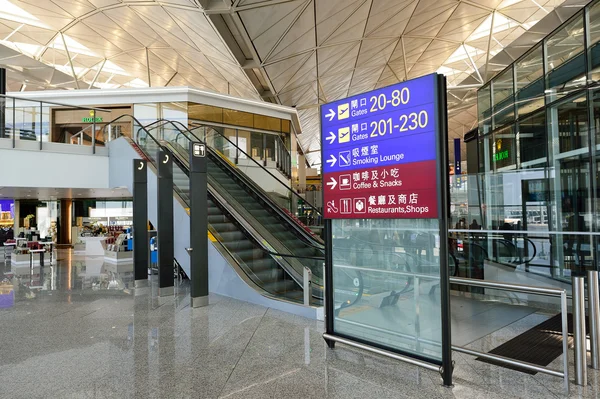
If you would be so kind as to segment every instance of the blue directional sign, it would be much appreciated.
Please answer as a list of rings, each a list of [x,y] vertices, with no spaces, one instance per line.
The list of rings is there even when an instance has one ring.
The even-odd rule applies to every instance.
[[[321,106],[322,152],[325,210],[325,217],[332,218],[373,217],[437,217],[437,191],[436,160],[438,123],[437,118],[437,75],[433,74],[416,79],[333,102]]]

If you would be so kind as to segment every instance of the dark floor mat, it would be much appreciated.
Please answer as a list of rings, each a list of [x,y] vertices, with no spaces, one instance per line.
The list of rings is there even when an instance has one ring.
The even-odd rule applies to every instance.
[[[514,338],[488,352],[489,353],[542,366],[546,366],[562,354],[561,314],[558,314]],[[523,369],[517,366],[513,366],[491,360],[481,358],[477,358],[477,360],[534,375],[536,372]],[[568,314],[569,348],[573,343],[573,321],[572,314]],[[586,317],[586,332],[587,330],[588,321]]]

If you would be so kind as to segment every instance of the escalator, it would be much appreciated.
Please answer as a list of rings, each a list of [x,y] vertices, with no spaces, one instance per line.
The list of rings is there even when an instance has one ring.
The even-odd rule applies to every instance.
[[[226,159],[221,153],[207,142],[217,139],[218,132],[211,132],[203,137],[208,144],[208,206],[209,231],[215,239],[214,244],[247,283],[263,295],[271,298],[299,303],[303,300],[302,278],[304,268],[310,269],[313,274],[312,304],[320,304],[322,299],[321,279],[323,258],[323,247],[320,241],[286,213],[276,202],[287,196],[273,199]],[[188,152],[191,141],[201,141],[183,125],[179,126],[167,121],[161,121],[145,128],[133,119],[134,131],[129,143],[153,165],[159,148],[171,154],[174,160],[174,196],[181,207],[189,209],[189,169]],[[176,228],[176,235],[186,235],[189,243],[189,232]]]
[[[320,238],[297,220],[293,215],[297,202],[302,199],[272,174],[213,127],[198,127],[191,131],[182,124],[169,121],[157,121],[144,129],[155,138],[160,138],[162,144],[177,157],[184,173],[179,175],[180,182],[185,185],[188,167],[189,149],[192,141],[201,141],[207,144],[207,163],[209,188],[226,201],[239,215],[255,229],[261,241],[265,242],[267,250],[281,254],[287,254],[284,261],[291,267],[286,271],[297,281],[301,281],[304,266],[311,270],[315,284],[313,295],[320,298],[319,287],[321,283],[324,246]],[[247,160],[249,166],[238,166],[225,154],[234,154]],[[250,168],[261,173],[260,178],[260,187],[250,175]]]

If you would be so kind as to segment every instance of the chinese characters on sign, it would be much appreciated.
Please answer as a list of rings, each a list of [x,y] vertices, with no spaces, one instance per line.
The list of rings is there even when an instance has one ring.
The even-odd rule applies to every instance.
[[[321,122],[323,149],[324,217],[329,218],[437,218],[436,132],[437,126],[435,102],[435,74],[424,77],[324,105],[321,109]]]

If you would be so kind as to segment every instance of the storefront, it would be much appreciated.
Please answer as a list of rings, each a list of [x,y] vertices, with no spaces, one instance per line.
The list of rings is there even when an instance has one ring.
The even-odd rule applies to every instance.
[[[107,138],[122,135],[131,137],[132,127],[132,120],[128,117],[119,122],[113,123],[107,128],[108,124],[118,118],[123,116],[132,114],[132,106],[128,105],[121,105],[117,106],[102,106],[96,107],[110,112],[90,111],[78,109],[62,108],[54,108],[51,112],[52,117],[51,142],[85,145],[92,145],[93,128],[96,128],[95,135],[96,146],[104,146]]]

